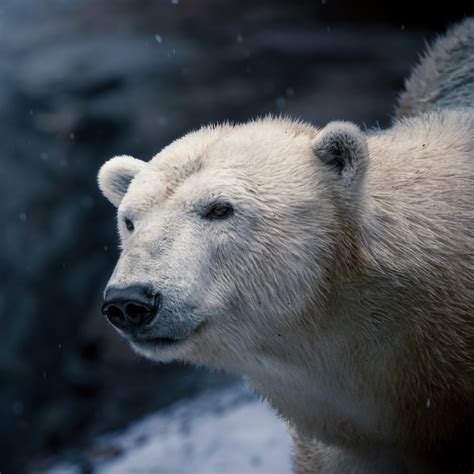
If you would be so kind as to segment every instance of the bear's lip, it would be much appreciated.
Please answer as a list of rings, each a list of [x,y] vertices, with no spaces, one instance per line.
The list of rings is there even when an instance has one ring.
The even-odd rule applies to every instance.
[[[190,334],[184,337],[179,338],[165,337],[160,337],[156,336],[146,337],[132,336],[131,341],[135,344],[148,347],[161,348],[173,347],[183,343],[188,340],[193,336],[201,332],[206,325],[208,321],[203,321],[196,326]]]
[[[176,345],[186,340],[188,338],[183,338],[179,339],[167,337],[158,337],[140,338],[134,337],[132,340],[135,344],[158,347],[168,347]]]

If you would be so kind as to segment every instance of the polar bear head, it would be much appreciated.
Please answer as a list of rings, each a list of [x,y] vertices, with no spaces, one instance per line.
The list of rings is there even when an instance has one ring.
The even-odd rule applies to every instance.
[[[307,314],[315,319],[339,264],[351,249],[345,238],[356,213],[368,156],[366,137],[354,124],[334,121],[320,130],[309,125],[282,119],[268,118],[243,124],[206,127],[185,136],[169,145],[147,163],[125,155],[113,158],[102,166],[98,178],[100,190],[118,208],[118,226],[122,253],[105,291],[104,314],[137,351],[151,358],[166,361],[177,359],[214,365],[237,365],[256,357],[292,335]]]

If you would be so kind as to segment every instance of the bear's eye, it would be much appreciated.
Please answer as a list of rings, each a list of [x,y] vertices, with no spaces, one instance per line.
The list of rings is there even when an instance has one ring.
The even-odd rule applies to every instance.
[[[227,203],[215,203],[210,206],[205,214],[205,218],[213,220],[214,219],[224,219],[230,217],[233,213],[233,209],[231,205]]]
[[[134,225],[132,221],[128,218],[125,218],[124,220],[127,230],[131,232],[134,230]]]

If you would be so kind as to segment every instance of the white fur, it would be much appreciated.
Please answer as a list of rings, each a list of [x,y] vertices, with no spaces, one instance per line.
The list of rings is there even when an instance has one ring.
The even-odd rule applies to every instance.
[[[100,183],[105,195],[117,203],[123,251],[109,286],[149,283],[163,294],[163,307],[146,334],[159,337],[175,332],[185,339],[175,346],[165,347],[133,343],[135,350],[159,361],[183,360],[242,373],[291,425],[295,439],[295,467],[299,473],[390,472],[456,472],[473,467],[474,403],[473,235],[474,117],[472,109],[441,109],[401,121],[390,130],[364,135],[354,124],[332,123],[322,130],[290,120],[270,118],[233,126],[205,127],[172,143],[136,173],[136,163],[132,161],[130,173],[112,162]],[[211,221],[203,217],[209,204],[218,200],[233,204],[235,214],[224,221]],[[106,183],[116,182],[113,173],[135,176],[122,199]],[[132,234],[121,223],[126,216],[136,224]]]
[[[118,207],[123,197],[126,193],[130,183],[134,177],[143,167],[145,163],[130,156],[122,155],[109,160],[101,168],[98,177],[98,182],[99,188],[107,199],[114,205]]]
[[[472,99],[474,95],[474,17],[469,17],[450,28],[447,33],[436,40],[426,51],[406,82],[404,91],[400,96],[396,110],[396,118],[412,116],[429,111],[435,108],[472,107]]]

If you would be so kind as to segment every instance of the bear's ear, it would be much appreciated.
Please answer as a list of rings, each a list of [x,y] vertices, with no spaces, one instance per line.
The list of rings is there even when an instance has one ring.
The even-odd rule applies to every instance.
[[[366,137],[362,132],[355,124],[348,122],[335,121],[330,123],[317,134],[313,141],[313,147],[315,155],[339,179],[345,187],[351,186],[355,179],[363,175],[368,163],[369,155]]]
[[[126,193],[131,182],[138,172],[142,170],[146,163],[130,156],[119,156],[111,159],[104,163],[98,174],[98,184],[99,188],[103,194],[114,206],[119,207],[123,197]]]

